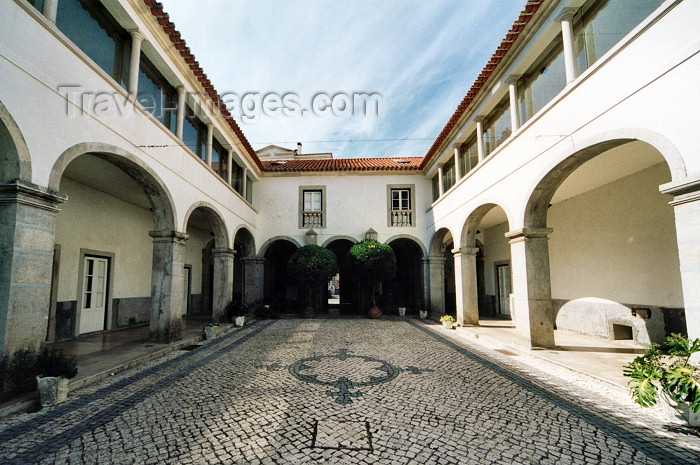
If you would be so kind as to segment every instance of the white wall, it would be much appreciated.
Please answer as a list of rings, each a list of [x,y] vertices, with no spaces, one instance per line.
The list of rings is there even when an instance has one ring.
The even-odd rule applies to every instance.
[[[485,257],[485,271],[486,295],[496,295],[495,280],[495,262],[506,261],[510,261],[510,246],[505,237],[505,233],[509,230],[507,223],[501,223],[483,231],[483,237]]]
[[[152,240],[148,233],[153,227],[153,214],[148,211],[66,178],[61,181],[61,191],[69,196],[69,200],[61,205],[61,212],[57,215],[56,236],[55,242],[61,246],[61,256],[57,301],[74,301],[77,297],[78,274],[81,248],[105,252],[114,253],[114,287],[111,293],[111,298],[142,297],[150,297],[152,262]]]
[[[185,258],[185,265],[192,265],[191,284],[191,294],[199,294],[202,292],[201,288],[202,278],[202,251],[213,238],[209,233],[198,229],[188,228],[186,233],[190,236],[186,243]]]
[[[653,305],[683,307],[683,303],[673,208],[668,205],[668,197],[659,193],[658,186],[669,180],[668,169],[664,164],[660,164],[554,205],[548,212],[548,226],[553,228],[549,243],[552,292],[552,298],[568,300],[585,297],[597,297],[628,304]]]

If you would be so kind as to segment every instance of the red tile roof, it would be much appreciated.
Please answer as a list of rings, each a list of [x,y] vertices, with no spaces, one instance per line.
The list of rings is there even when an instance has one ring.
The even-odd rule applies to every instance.
[[[143,0],[145,5],[150,8],[151,13],[155,18],[176,49],[180,54],[192,72],[214,103],[219,107],[222,114],[226,119],[229,125],[243,145],[251,159],[255,162],[258,167],[262,170],[263,166],[251,146],[249,142],[231,114],[226,107],[221,98],[193,55],[181,35],[175,28],[175,24],[169,21],[169,14],[163,11],[163,5],[155,0]]]
[[[299,160],[279,160],[263,161],[262,163],[266,172],[326,172],[349,171],[418,171],[423,157],[407,157],[403,158],[357,158],[335,159]]]
[[[421,163],[420,168],[423,169],[435,154],[441,145],[447,138],[476,96],[486,83],[496,68],[506,55],[519,36],[520,32],[524,30],[527,24],[540,7],[547,0],[528,0],[523,10],[489,60],[457,108],[454,113],[440,133]]]

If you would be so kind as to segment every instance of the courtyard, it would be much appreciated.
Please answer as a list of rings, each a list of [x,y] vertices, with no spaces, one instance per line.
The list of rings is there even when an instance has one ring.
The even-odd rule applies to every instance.
[[[697,463],[700,456],[700,438],[689,429],[664,423],[651,413],[617,401],[592,379],[579,375],[546,372],[521,362],[506,351],[498,352],[455,336],[459,333],[417,320],[332,319],[259,321],[204,343],[199,343],[73,392],[65,404],[0,420],[0,462],[16,464],[140,463],[207,464],[384,463],[388,464],[567,463]]]

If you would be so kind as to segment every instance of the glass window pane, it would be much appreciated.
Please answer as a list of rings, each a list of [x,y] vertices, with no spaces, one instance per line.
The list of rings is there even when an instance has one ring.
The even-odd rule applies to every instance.
[[[484,144],[485,154],[489,154],[501,144],[510,136],[512,129],[510,119],[510,109],[508,105],[500,114],[495,114],[497,115],[486,128],[484,132]]]
[[[561,46],[556,54],[542,64],[535,70],[531,73],[529,80],[524,81],[523,85],[518,94],[520,119],[520,123],[523,124],[542,108],[558,94],[563,90],[566,85],[566,79],[563,50],[562,51]]]
[[[251,205],[253,201],[253,183],[252,179],[249,177],[247,178],[246,191],[246,199]]]

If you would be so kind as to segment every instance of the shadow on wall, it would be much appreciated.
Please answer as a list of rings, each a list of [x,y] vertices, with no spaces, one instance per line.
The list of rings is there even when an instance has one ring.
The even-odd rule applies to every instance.
[[[630,305],[593,297],[568,300],[552,299],[552,307],[557,329],[566,330],[579,333],[607,338],[613,340],[629,340],[639,344],[662,343],[668,334],[675,333],[687,334],[684,309],[662,307],[650,305]]]

